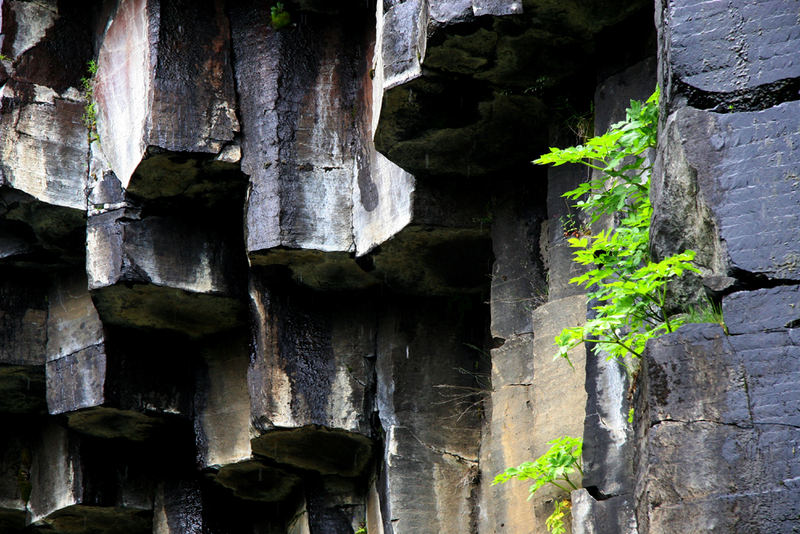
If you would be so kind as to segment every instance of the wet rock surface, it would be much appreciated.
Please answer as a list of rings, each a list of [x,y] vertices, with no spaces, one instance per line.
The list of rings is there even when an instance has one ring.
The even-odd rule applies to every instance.
[[[791,532],[797,523],[797,378],[796,159],[798,74],[791,53],[797,37],[794,4],[785,0],[740,5],[675,1],[656,8],[661,38],[655,39],[652,3],[502,0],[284,2],[288,24],[278,28],[267,0],[122,0],[118,2],[1,0],[0,10],[0,427],[0,531],[12,533],[304,534],[502,533],[539,531],[561,493],[545,489],[529,503],[527,484],[489,485],[496,473],[542,454],[558,435],[584,436],[585,489],[572,493],[573,532]],[[534,168],[528,162],[551,145],[568,146],[618,120],[628,101],[650,93],[657,43],[665,111],[653,191],[653,251],[657,256],[695,247],[703,276],[686,285],[687,295],[707,290],[722,305],[727,326],[693,324],[651,343],[636,383],[635,434],[628,420],[630,376],[581,346],[570,356],[576,370],[553,358],[555,334],[586,319],[587,305],[566,240],[587,222],[559,196],[589,177],[581,168]]]

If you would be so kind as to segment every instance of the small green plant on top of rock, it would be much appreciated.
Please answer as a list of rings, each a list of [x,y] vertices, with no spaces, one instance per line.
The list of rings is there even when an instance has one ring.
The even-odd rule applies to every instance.
[[[529,499],[533,497],[534,493],[543,486],[550,484],[567,493],[574,489],[578,489],[580,482],[577,478],[583,476],[582,465],[582,439],[566,436],[547,442],[551,447],[547,452],[532,462],[525,462],[516,467],[508,468],[494,478],[492,485],[503,484],[513,479],[534,481],[529,488]],[[551,534],[562,534],[566,532],[564,523],[564,519],[570,508],[569,500],[561,499],[556,501],[554,512],[546,520],[546,525]]]
[[[291,17],[289,12],[285,10],[285,6],[282,2],[278,2],[270,8],[271,19],[271,24],[274,29],[277,30],[281,29],[287,26],[291,23]]]
[[[94,141],[99,141],[99,137],[97,131],[97,109],[93,94],[94,86],[94,79],[98,69],[97,61],[91,59],[87,64],[87,69],[88,75],[81,78],[81,84],[86,102],[82,119],[83,123],[88,131],[88,138],[90,143]]]

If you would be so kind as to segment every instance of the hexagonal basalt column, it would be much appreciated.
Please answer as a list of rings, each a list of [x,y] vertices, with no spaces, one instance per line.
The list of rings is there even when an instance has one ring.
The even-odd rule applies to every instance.
[[[91,50],[87,21],[68,9],[60,10],[55,1],[34,2],[6,1],[3,5],[0,33],[4,36],[0,53],[5,57],[0,64],[0,262],[27,266],[32,263],[79,262],[83,229],[85,222],[87,159],[87,131],[81,120],[85,103],[77,87]],[[54,35],[63,41],[63,46],[50,46]]]
[[[29,522],[37,526],[49,527],[59,532],[84,532],[85,525],[94,525],[101,532],[140,532],[149,530],[152,519],[152,485],[144,458],[139,458],[119,443],[112,449],[104,442],[81,437],[57,425],[49,424],[43,428],[32,455],[30,509]]]
[[[214,481],[233,492],[236,497],[250,501],[275,502],[284,500],[298,489],[301,479],[295,474],[266,463],[253,453],[250,417],[251,405],[247,382],[247,375],[249,363],[249,334],[245,331],[235,331],[203,339],[201,354],[204,364],[198,375],[198,384],[194,402],[195,420],[194,424],[199,467],[210,475]]]
[[[169,328],[195,337],[237,326],[243,321],[244,306],[243,275],[245,258],[235,231],[222,227],[206,213],[193,217],[177,217],[170,214],[147,216],[137,207],[125,207],[90,217],[87,236],[87,267],[89,282],[100,316],[106,323],[130,327]]]
[[[47,280],[41,277],[26,275],[17,270],[5,269],[0,274],[4,280],[0,284],[0,413],[39,413],[44,411],[44,367],[46,343],[47,339],[45,325],[47,315],[46,290]]]
[[[221,156],[224,160],[236,155],[223,153],[239,128],[235,113],[235,95],[230,61],[230,33],[222,2],[218,0],[189,1],[131,0],[119,4],[103,37],[97,61],[98,65],[94,93],[98,108],[97,129],[105,152],[124,189],[147,195],[165,186],[167,191],[185,188],[186,173],[176,173],[162,184],[163,176],[150,168],[160,166],[159,158],[147,158],[155,152],[180,153],[184,162],[189,154],[201,160]]]
[[[350,300],[351,305],[339,298],[296,288],[292,290],[274,282],[270,284],[256,275],[251,283],[251,296],[256,330],[255,349],[248,372],[252,423],[257,436],[252,441],[253,452],[278,462],[322,473],[355,476],[363,474],[371,455],[371,435],[369,402],[375,342],[375,315],[368,303]]]
[[[47,322],[47,401],[50,414],[65,414],[70,426],[86,433],[104,437],[123,437],[135,440],[147,439],[168,421],[189,417],[192,391],[190,349],[192,342],[182,336],[163,331],[150,332],[106,327],[102,324],[86,286],[86,278],[81,274],[58,278],[49,296],[49,312]],[[158,377],[152,373],[158,368]]]
[[[438,298],[395,302],[393,307],[381,315],[377,347],[377,405],[380,422],[385,433],[385,446],[380,486],[384,528],[396,534],[431,531],[469,532],[478,513],[471,499],[477,487],[480,438],[480,414],[488,379],[487,363],[478,351],[470,347],[480,345],[483,334],[481,307],[475,300]]]
[[[251,185],[246,214],[248,252],[254,264],[287,264],[307,269],[302,277],[316,287],[363,287],[376,283],[349,256],[365,253],[403,228],[410,219],[411,195],[415,185],[412,177],[374,151],[372,140],[375,91],[379,102],[381,87],[373,84],[372,13],[357,2],[329,13],[305,12],[291,14],[303,22],[276,32],[270,25],[268,2],[259,0],[238,3],[230,11],[243,132],[242,170],[250,176]]]

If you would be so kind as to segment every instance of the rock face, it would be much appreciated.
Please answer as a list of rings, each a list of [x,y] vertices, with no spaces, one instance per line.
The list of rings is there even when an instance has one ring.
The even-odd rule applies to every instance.
[[[798,436],[798,280],[798,117],[797,6],[790,0],[740,3],[677,1],[658,4],[654,29],[652,3],[507,0],[378,1],[156,0],[0,0],[0,425],[0,531],[6,533],[388,534],[544,532],[555,502],[571,496],[548,487],[529,500],[525,481],[491,486],[495,474],[541,455],[561,435],[584,437],[583,488],[571,494],[572,533],[793,532],[800,514]],[[529,161],[552,146],[570,145],[620,119],[630,98],[646,99],[659,76],[663,95],[659,150],[654,154],[652,250],[657,257],[693,247],[704,274],[670,290],[685,302],[705,292],[722,304],[726,325],[691,325],[649,343],[639,374],[631,375],[590,347],[576,347],[567,363],[555,360],[553,339],[564,327],[582,324],[591,308],[583,289],[568,281],[579,273],[566,239],[588,220],[559,196],[590,177],[583,168],[534,168]]]

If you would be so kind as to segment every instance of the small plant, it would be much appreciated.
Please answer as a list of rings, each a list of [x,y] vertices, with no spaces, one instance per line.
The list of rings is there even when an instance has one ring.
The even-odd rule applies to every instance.
[[[579,221],[579,219],[574,213],[568,213],[568,214],[559,218],[559,221],[562,231],[564,237],[579,237],[589,235],[591,234],[591,230],[588,225]]]
[[[554,512],[545,520],[546,528],[553,534],[565,534],[566,530],[564,522],[564,517],[571,511],[571,501],[566,499],[561,500],[556,500],[554,506]]]
[[[354,534],[368,534],[366,527],[362,525],[358,530],[356,530]]]
[[[88,131],[88,135],[89,143],[100,140],[97,131],[97,107],[93,96],[94,84],[94,78],[98,70],[98,66],[96,60],[90,60],[87,64],[87,68],[88,76],[81,77],[81,84],[86,102],[82,117],[82,121]]]
[[[10,57],[3,54],[0,54],[0,61],[11,61],[11,59]]]
[[[573,489],[578,489],[577,481],[570,478],[584,475],[581,464],[582,446],[582,439],[566,436],[547,442],[551,446],[548,451],[533,462],[525,462],[516,467],[508,468],[494,478],[492,485],[503,484],[513,479],[524,480],[532,480],[533,484],[529,488],[529,501],[536,491],[547,484],[551,484],[564,492],[568,493]],[[546,525],[551,534],[565,533],[564,518],[570,507],[564,505],[564,500],[556,501],[555,510],[546,520]]]
[[[270,8],[271,20],[271,24],[274,29],[277,30],[281,29],[287,26],[291,23],[291,17],[289,12],[285,10],[284,4],[282,2],[278,2]]]

